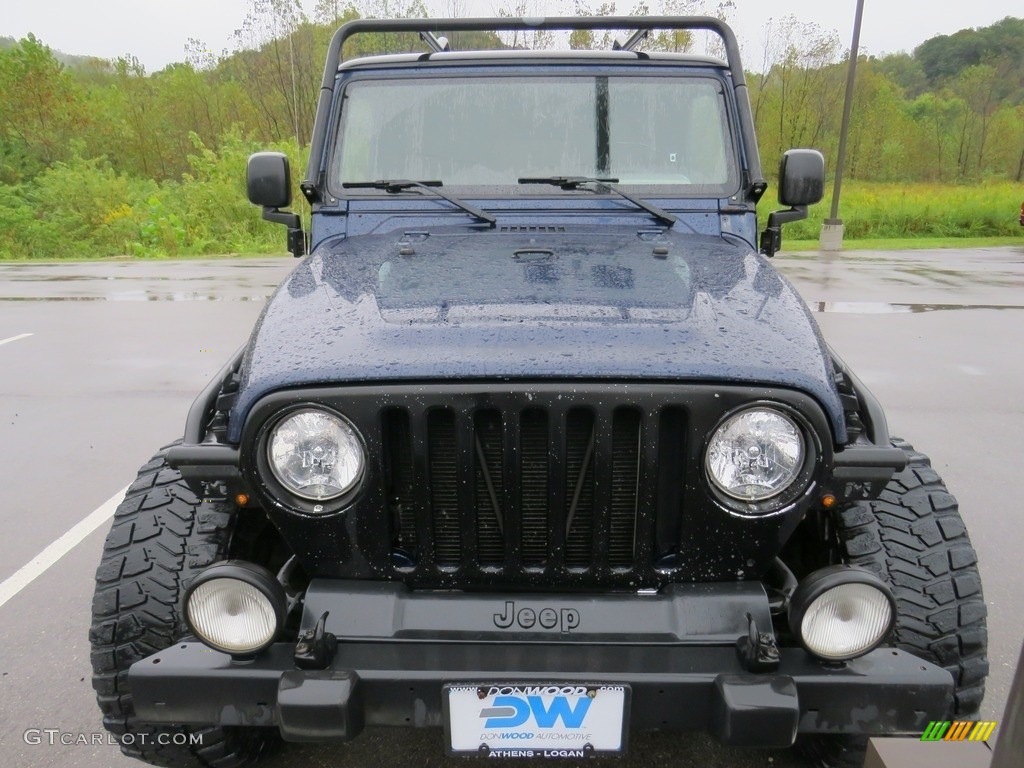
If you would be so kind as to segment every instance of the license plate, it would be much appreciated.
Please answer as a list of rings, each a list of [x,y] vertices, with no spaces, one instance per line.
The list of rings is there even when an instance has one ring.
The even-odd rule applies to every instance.
[[[447,685],[444,689],[445,722],[449,749],[452,754],[515,758],[580,758],[598,755],[621,754],[625,751],[625,727],[629,688],[622,685],[577,684],[481,684],[477,685]]]

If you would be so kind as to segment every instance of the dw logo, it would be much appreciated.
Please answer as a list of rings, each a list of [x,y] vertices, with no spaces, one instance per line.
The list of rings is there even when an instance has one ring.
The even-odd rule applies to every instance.
[[[575,729],[581,728],[591,703],[591,698],[579,698],[574,708],[566,696],[557,696],[552,699],[550,705],[546,707],[541,697],[532,695],[525,697],[505,695],[495,697],[492,706],[480,710],[480,718],[487,718],[484,728],[514,728],[525,724],[532,715],[538,727],[548,729],[556,727],[560,718],[566,728]]]

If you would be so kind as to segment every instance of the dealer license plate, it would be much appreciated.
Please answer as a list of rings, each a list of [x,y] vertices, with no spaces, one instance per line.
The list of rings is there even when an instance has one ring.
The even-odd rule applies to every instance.
[[[478,685],[449,685],[444,688],[445,717],[450,753],[515,758],[580,758],[600,754],[622,754],[625,749],[625,720],[629,691],[628,686],[591,684],[482,684]]]

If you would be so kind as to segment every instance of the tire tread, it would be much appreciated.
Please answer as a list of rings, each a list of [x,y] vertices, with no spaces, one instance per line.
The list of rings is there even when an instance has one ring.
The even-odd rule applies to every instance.
[[[954,704],[949,716],[960,720],[977,714],[983,698],[988,671],[986,618],[987,614],[975,552],[953,496],[948,491],[927,457],[897,437],[891,443],[905,452],[909,465],[895,476],[877,500],[852,505],[834,515],[843,563],[868,569],[890,583],[898,606],[893,645],[950,671],[954,681]],[[822,768],[862,768],[868,738],[861,736],[822,737],[809,736],[798,739],[797,745],[803,755]]]
[[[182,480],[180,474],[166,464],[166,446],[141,468],[115,513],[97,570],[89,636],[94,688],[105,728],[119,737],[132,734],[134,744],[122,740],[121,751],[128,756],[170,768],[236,768],[253,763],[268,743],[264,729],[149,725],[136,722],[126,673],[133,663],[172,645],[188,633],[178,607],[183,590],[201,569],[227,556],[232,520],[231,508],[205,505]],[[156,735],[164,733],[202,734],[202,743],[195,746],[155,743]],[[148,743],[140,743],[143,734]]]

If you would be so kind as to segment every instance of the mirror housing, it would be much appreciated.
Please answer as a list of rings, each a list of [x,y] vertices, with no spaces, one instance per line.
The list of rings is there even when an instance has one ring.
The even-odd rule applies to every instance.
[[[291,182],[289,162],[287,156],[279,152],[257,152],[250,156],[247,165],[247,191],[250,202],[263,208],[262,218],[270,222],[284,224],[287,228],[287,250],[298,258],[304,256],[307,250],[305,237],[298,214],[279,210],[291,204]]]
[[[811,205],[820,202],[824,193],[825,171],[823,155],[819,151],[808,149],[793,149],[784,153],[780,163],[779,178],[779,193],[778,197],[780,204],[791,207]]]
[[[287,156],[279,152],[256,152],[249,157],[247,165],[247,188],[249,201],[256,205],[273,208],[284,208],[291,204],[291,179],[289,162]]]
[[[771,257],[782,248],[782,224],[805,219],[808,214],[807,207],[818,202],[823,198],[825,177],[824,166],[824,158],[820,152],[810,149],[793,149],[784,153],[780,162],[779,177],[779,203],[789,207],[784,210],[774,211],[769,215],[766,229],[761,233],[760,252],[767,257]]]

